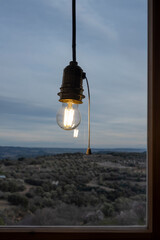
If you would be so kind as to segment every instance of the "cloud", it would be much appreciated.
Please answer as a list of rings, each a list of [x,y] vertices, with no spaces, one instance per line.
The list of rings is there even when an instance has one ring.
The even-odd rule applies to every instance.
[[[52,118],[55,117],[56,112],[51,108],[48,107],[48,108],[38,104],[37,105],[30,102],[26,102],[23,100],[13,98],[5,97],[0,97],[0,112],[1,116],[4,114],[10,114],[27,116],[34,117],[48,118],[48,117]]]

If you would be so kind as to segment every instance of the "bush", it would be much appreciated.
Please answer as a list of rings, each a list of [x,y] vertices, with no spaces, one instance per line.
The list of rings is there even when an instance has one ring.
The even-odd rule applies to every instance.
[[[102,209],[103,214],[107,217],[108,217],[112,216],[114,211],[114,206],[113,208],[112,204],[109,203],[105,203]]]
[[[28,205],[28,199],[24,196],[23,196],[16,194],[12,194],[8,196],[8,200],[11,204],[16,205],[20,205],[24,207],[27,207]]]
[[[0,225],[5,225],[4,219],[1,217],[0,218]]]
[[[41,186],[43,183],[43,181],[38,179],[32,179],[28,178],[30,179],[25,179],[25,182],[31,185],[36,186]]]
[[[116,223],[118,225],[138,225],[138,219],[139,221],[137,214],[131,209],[132,210],[121,211],[120,214],[115,217]]]
[[[2,180],[1,182],[0,180],[0,191],[7,192],[14,192],[23,191],[25,188],[26,187],[22,184],[18,182],[13,180],[11,181]]]

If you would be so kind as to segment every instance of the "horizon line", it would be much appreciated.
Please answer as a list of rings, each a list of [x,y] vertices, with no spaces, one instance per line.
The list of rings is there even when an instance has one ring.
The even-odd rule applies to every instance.
[[[0,145],[0,147],[4,147],[19,148],[48,148],[53,149],[53,148],[68,149],[87,149],[83,147],[72,147],[74,148],[68,147],[37,147],[21,146],[12,146],[8,145],[10,146],[5,145],[5,146]],[[92,149],[147,149],[147,147],[92,147]]]

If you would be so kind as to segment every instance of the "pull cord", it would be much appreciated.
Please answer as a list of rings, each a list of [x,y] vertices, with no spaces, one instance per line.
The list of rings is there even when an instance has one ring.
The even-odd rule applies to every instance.
[[[92,154],[91,153],[90,142],[90,92],[89,83],[87,77],[85,76],[86,81],[87,85],[88,93],[88,147],[86,153],[88,155]]]

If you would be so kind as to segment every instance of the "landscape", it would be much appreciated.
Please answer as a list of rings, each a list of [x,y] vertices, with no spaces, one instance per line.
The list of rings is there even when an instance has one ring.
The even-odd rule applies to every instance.
[[[19,225],[26,226],[119,226],[126,226],[146,225],[146,151],[133,152],[129,151],[115,151],[95,151],[91,156],[81,152],[50,154],[39,154],[27,157],[14,155],[14,159],[1,154],[0,167],[0,226],[7,226]]]

